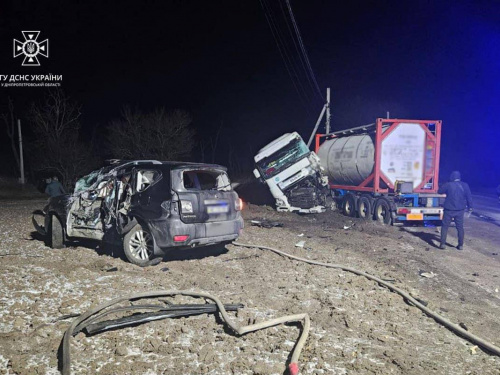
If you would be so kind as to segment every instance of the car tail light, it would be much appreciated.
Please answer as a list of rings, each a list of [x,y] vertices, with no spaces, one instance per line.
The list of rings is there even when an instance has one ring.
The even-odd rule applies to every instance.
[[[407,208],[398,208],[397,213],[400,214],[407,214],[411,213],[411,210]]]
[[[184,213],[193,213],[193,206],[191,201],[181,200],[181,212]]]
[[[185,242],[189,237],[189,235],[178,235],[174,236],[174,242]]]
[[[243,202],[241,198],[237,198],[235,202],[235,208],[238,212],[239,211],[243,209]]]

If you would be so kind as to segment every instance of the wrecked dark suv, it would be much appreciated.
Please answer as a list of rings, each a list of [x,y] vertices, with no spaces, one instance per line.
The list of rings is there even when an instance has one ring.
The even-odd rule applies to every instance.
[[[34,211],[33,223],[38,232],[45,236],[47,244],[54,248],[61,248],[68,239],[75,238],[93,239],[122,245],[126,258],[131,262],[141,266],[149,265],[153,259],[161,256],[169,250],[231,242],[238,237],[243,227],[243,221],[240,211],[243,204],[232,187],[225,168],[218,165],[176,162],[162,162],[154,161],[139,161],[117,162],[92,173],[80,179],[76,184],[74,193],[51,198],[43,211]]]

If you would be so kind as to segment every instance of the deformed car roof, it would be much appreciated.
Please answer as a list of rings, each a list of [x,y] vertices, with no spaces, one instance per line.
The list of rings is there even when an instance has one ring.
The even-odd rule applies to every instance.
[[[145,167],[153,167],[162,170],[163,172],[185,168],[216,169],[224,171],[227,171],[227,168],[223,166],[215,164],[169,161],[145,160],[120,160],[114,159],[108,161],[108,165],[105,166],[98,170],[94,171],[78,180],[75,187],[74,193],[80,192],[98,184],[106,176],[128,173],[128,170],[123,170],[123,168],[138,166]]]
[[[218,169],[227,170],[227,168],[223,166],[216,164],[199,163],[176,161],[169,161],[147,160],[118,160],[120,161],[115,161],[109,166],[113,167],[110,169],[117,169],[129,166],[138,166],[136,165],[145,166],[164,166],[170,169],[194,168],[214,168]]]

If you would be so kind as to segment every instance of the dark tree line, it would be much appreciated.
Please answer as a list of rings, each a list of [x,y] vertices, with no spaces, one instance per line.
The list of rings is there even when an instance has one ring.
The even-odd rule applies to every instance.
[[[192,119],[190,114],[181,110],[168,111],[164,108],[159,108],[147,113],[125,107],[122,111],[121,117],[110,122],[107,127],[107,139],[100,143],[106,150],[97,149],[95,136],[89,141],[82,140],[81,114],[83,108],[61,90],[49,91],[42,100],[31,104],[26,119],[31,131],[31,136],[25,149],[25,158],[33,175],[58,175],[69,189],[79,177],[102,165],[102,155],[108,155],[120,159],[133,159],[180,160],[189,158],[195,145],[194,132],[191,127]],[[16,116],[13,102],[9,100],[7,112],[0,115],[11,144],[12,152],[19,167],[19,151],[17,147]]]

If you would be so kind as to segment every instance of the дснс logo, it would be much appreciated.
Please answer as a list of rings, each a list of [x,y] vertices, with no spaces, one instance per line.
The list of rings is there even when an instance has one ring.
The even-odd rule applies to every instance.
[[[13,56],[14,58],[22,54],[26,55],[21,66],[40,66],[39,59],[38,61],[37,55],[43,56],[47,58],[49,57],[49,47],[48,38],[40,42],[37,41],[40,31],[22,31],[25,41],[23,42],[14,39],[13,44],[14,51],[13,52]]]

